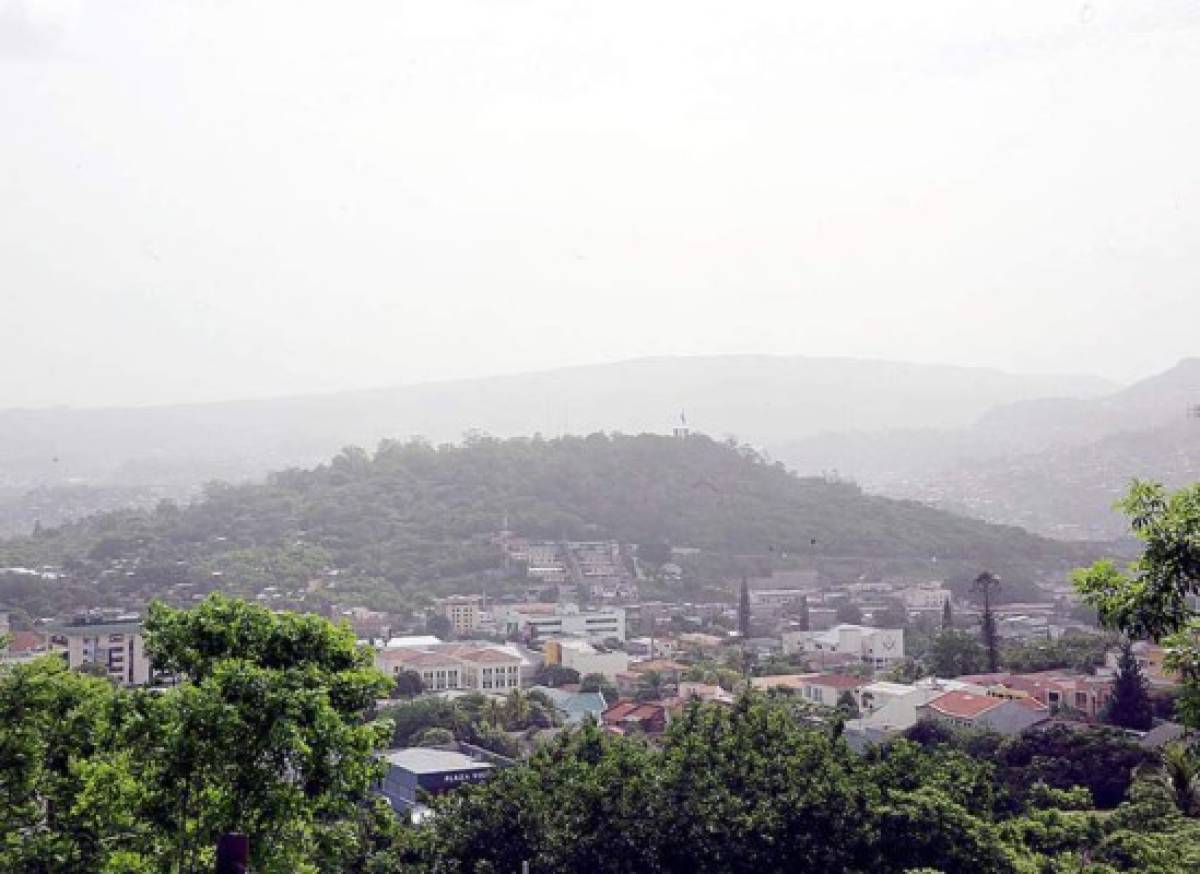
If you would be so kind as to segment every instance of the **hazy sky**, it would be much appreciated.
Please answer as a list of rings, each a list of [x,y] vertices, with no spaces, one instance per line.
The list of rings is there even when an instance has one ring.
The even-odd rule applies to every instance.
[[[299,392],[521,370],[647,355],[749,351],[882,357],[1039,370],[1090,371],[1129,380],[1200,352],[1200,12],[1194,0],[766,2],[687,0],[346,0],[0,0],[0,405],[148,403]]]

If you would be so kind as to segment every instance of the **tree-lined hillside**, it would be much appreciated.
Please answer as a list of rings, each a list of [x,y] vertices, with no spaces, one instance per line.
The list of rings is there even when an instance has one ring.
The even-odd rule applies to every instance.
[[[1103,380],[1088,376],[1012,374],[987,369],[803,356],[730,355],[699,357],[659,357],[522,374],[295,397],[143,408],[0,410],[0,533],[25,533],[36,519],[80,518],[84,513],[24,493],[69,484],[85,501],[110,508],[152,505],[154,495],[185,498],[211,479],[240,481],[288,467],[315,465],[346,445],[368,445],[381,437],[403,438],[420,435],[434,442],[453,440],[472,428],[504,436],[575,433],[606,429],[633,432],[664,429],[683,411],[709,434],[736,434],[754,443],[777,442],[825,430],[964,426],[993,406],[1047,395],[1091,397],[1112,388]]]
[[[344,592],[366,589],[412,597],[435,589],[437,582],[499,567],[500,554],[489,538],[507,520],[512,531],[538,538],[603,538],[693,546],[718,556],[760,556],[775,561],[844,561],[927,568],[931,574],[989,567],[1017,578],[1078,560],[1076,551],[1013,528],[990,525],[909,503],[868,496],[853,485],[795,476],[750,450],[697,435],[687,439],[596,434],[586,438],[506,440],[476,437],[457,447],[385,441],[374,453],[349,448],[315,470],[284,470],[255,485],[209,485],[203,498],[183,508],[166,502],[153,511],[102,514],[0,545],[0,565],[63,565],[77,578],[119,567],[103,584],[112,587],[208,581],[218,572],[229,586],[302,586],[329,567],[339,572],[334,585]]]

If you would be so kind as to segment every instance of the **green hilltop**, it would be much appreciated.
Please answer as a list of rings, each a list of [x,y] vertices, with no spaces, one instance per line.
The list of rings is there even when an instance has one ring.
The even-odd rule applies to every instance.
[[[272,585],[297,587],[333,568],[340,598],[357,595],[398,605],[500,567],[500,552],[490,539],[506,520],[511,531],[534,538],[615,539],[625,542],[684,545],[704,551],[722,573],[765,557],[772,566],[815,566],[836,572],[922,571],[949,578],[989,568],[1016,582],[1081,563],[1080,549],[1007,527],[956,516],[920,504],[869,496],[852,483],[798,477],[750,448],[697,435],[685,438],[594,434],[586,437],[507,439],[472,434],[460,445],[383,441],[374,453],[351,447],[312,470],[284,470],[251,485],[210,484],[199,499],[184,507],[165,502],[153,510],[104,513],[0,544],[0,566],[62,565],[76,581],[118,566],[122,573],[106,575],[111,590],[132,590],[225,578],[221,587],[235,590]]]

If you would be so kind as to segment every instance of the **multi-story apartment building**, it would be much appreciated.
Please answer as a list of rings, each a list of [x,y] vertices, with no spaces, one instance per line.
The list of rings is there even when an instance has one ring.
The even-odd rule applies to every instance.
[[[497,605],[493,610],[496,626],[505,633],[524,635],[530,642],[539,643],[553,637],[579,637],[595,642],[611,640],[624,641],[626,637],[625,611],[617,606],[591,611],[581,611],[576,605],[536,604]]]
[[[68,666],[75,670],[86,665],[100,666],[109,678],[123,685],[134,686],[147,684],[151,677],[151,665],[145,654],[141,623],[135,620],[89,622],[59,626],[48,631],[54,637],[65,638]]]
[[[482,603],[482,596],[476,595],[452,595],[442,599],[438,603],[438,610],[451,622],[451,627],[455,634],[469,634],[479,628],[481,619]]]

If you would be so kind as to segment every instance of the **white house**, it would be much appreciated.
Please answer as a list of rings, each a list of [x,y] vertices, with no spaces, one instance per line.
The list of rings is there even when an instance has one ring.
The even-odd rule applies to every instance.
[[[904,658],[904,629],[882,629],[859,625],[839,624],[826,631],[786,631],[783,636],[783,651],[787,654],[799,653],[814,654],[848,654],[877,669],[885,668]]]

